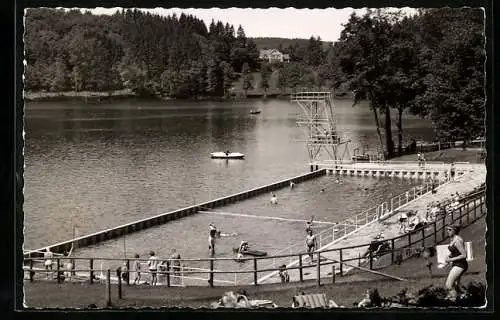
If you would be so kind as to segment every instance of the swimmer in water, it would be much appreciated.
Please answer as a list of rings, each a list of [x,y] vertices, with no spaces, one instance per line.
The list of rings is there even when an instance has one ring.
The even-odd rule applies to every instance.
[[[273,194],[270,201],[272,204],[277,204],[278,202],[278,200],[276,194]]]
[[[306,222],[306,232],[312,231],[312,225],[314,217],[313,215],[310,220]]]
[[[290,188],[293,189],[295,185],[296,184],[292,181],[290,181]]]
[[[323,192],[321,193],[325,192],[325,190],[323,187],[320,192]]]

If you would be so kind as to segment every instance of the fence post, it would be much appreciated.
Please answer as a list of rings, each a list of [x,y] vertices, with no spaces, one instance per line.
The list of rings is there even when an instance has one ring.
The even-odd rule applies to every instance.
[[[93,265],[95,264],[93,263],[94,261],[91,257],[90,262],[90,284],[93,284],[94,276]]]
[[[443,215],[442,222],[442,236],[441,240],[442,242],[445,238],[445,217],[447,217]]]
[[[335,283],[336,278],[335,280],[336,275],[335,272],[336,274],[336,269],[335,264],[332,264],[332,283]]]
[[[373,270],[373,259],[372,250],[369,250],[369,266],[370,270]]]
[[[340,264],[339,269],[340,267],[340,276],[343,276],[343,260],[342,249],[340,249],[339,252],[339,256]]]
[[[394,258],[395,242],[393,237],[391,240],[391,264],[395,263],[394,262]]]
[[[130,268],[130,261],[131,260],[127,259],[126,264],[126,266],[128,274],[126,278],[126,281],[127,285],[130,285],[130,277],[131,273]]]
[[[167,281],[167,287],[170,287],[170,280],[171,282],[170,278],[171,270],[170,264],[170,260],[167,260],[167,273],[166,277]]]
[[[408,247],[410,247],[412,243],[411,242],[411,233],[413,232],[409,232],[408,235]]]
[[[438,244],[437,243],[437,226],[436,219],[433,223],[434,229],[434,245]]]
[[[257,272],[257,260],[254,256],[253,260],[253,264],[254,272],[253,277],[254,275],[254,285],[256,286],[258,285]]]
[[[56,271],[57,273],[56,275],[57,283],[59,283],[61,282],[60,273],[60,259],[58,258],[56,259],[57,265]]]
[[[303,271],[302,258],[302,254],[299,254],[299,278],[300,282],[303,282]]]
[[[320,268],[320,252],[318,252],[317,255],[317,286],[321,286]]]
[[[426,248],[425,247],[425,227],[422,227],[421,231],[422,235],[422,247]]]
[[[71,264],[71,275],[74,276],[76,275],[76,272],[74,271],[76,268],[75,262],[76,263],[75,259],[72,259],[70,260]]]
[[[106,278],[106,282],[105,299],[106,307],[110,307],[111,305],[111,270],[109,269],[107,269]]]
[[[213,259],[210,259],[210,268],[209,266],[210,270],[209,281],[209,286],[212,287],[214,286],[214,272],[213,274],[214,267],[214,263]]]
[[[31,257],[29,264],[29,278],[30,282],[33,282],[34,275],[33,266],[33,260]]]
[[[122,299],[122,269],[120,267],[117,269],[118,285],[118,299]]]

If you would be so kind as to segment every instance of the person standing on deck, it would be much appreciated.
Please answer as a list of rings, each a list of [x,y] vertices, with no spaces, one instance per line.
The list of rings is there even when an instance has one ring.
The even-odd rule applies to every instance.
[[[151,285],[153,285],[153,286],[157,284],[157,276],[158,260],[156,256],[155,255],[154,251],[150,251],[150,257],[148,262],[149,270],[151,274]]]
[[[309,254],[311,264],[313,261],[313,252],[316,250],[317,246],[317,242],[315,234],[314,236],[312,230],[308,230],[307,233],[305,244],[306,244],[307,251]]]
[[[216,226],[212,223],[210,223],[209,226],[209,239],[208,237],[209,245],[209,249],[210,253],[212,256],[215,255],[215,238],[217,235],[217,230]]]
[[[461,228],[459,225],[453,225],[447,227],[448,234],[451,239],[450,244],[448,247],[450,254],[445,260],[447,263],[451,263],[451,269],[445,284],[446,287],[449,291],[449,297],[455,300],[460,289],[460,281],[463,274],[468,270],[468,266],[466,250],[464,241],[462,237],[458,235]]]
[[[135,272],[136,274],[133,285],[134,284],[139,284],[141,279],[141,263],[139,260],[135,260],[134,262]],[[134,258],[137,259],[139,259],[139,254],[135,254]]]
[[[47,272],[46,275],[47,279],[48,278],[48,274],[49,267],[52,272],[53,268],[53,265],[52,267],[53,261],[52,263],[53,254],[50,250],[50,249],[51,248],[47,247],[45,252],[44,253],[44,260],[45,258],[44,265]]]
[[[176,249],[172,249],[172,253],[171,257],[172,263],[172,270],[174,275],[179,276],[180,274],[181,264],[181,260],[180,262],[181,257],[179,253],[175,251],[177,250]]]
[[[455,168],[454,163],[451,163],[449,171],[449,179],[452,181],[454,181],[455,173]]]

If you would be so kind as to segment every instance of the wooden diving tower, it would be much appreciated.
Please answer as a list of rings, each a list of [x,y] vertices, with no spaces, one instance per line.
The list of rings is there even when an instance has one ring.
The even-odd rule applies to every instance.
[[[350,140],[340,136],[336,125],[333,95],[331,92],[299,92],[291,95],[291,101],[297,103],[301,108],[303,112],[297,119],[297,123],[303,130],[305,134],[305,139],[298,141],[305,142],[308,152],[311,171],[318,169],[321,156],[325,154],[322,150],[326,151],[326,155],[331,160],[343,160],[350,159],[348,144]]]

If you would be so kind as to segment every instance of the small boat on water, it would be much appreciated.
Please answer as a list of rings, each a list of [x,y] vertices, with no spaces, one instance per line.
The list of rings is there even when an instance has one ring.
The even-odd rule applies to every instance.
[[[262,112],[259,110],[250,110],[250,114],[259,114]]]
[[[249,249],[250,250],[245,250],[240,253],[244,255],[256,256],[260,257],[263,256],[267,256],[267,252],[257,250],[253,250]],[[237,253],[238,252],[238,248],[233,248],[233,252]]]
[[[212,159],[242,159],[244,158],[244,154],[243,153],[235,152],[214,152],[210,154]]]

